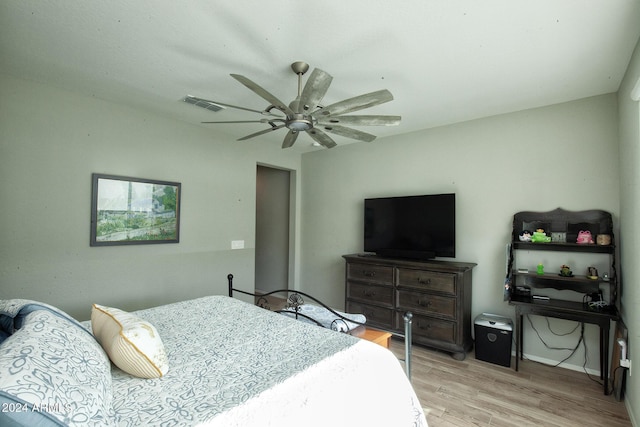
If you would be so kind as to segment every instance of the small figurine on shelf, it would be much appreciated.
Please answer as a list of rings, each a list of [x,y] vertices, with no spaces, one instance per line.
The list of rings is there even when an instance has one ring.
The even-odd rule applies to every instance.
[[[536,270],[538,275],[543,275],[544,273],[544,265],[541,263],[540,262],[537,266],[537,270]]]
[[[551,237],[547,236],[543,229],[537,229],[533,234],[531,237],[531,242],[540,242],[544,243],[549,242],[551,241]]]
[[[572,277],[573,275],[573,274],[569,266],[563,264],[560,269],[560,276],[567,277]]]
[[[531,240],[531,232],[528,230],[523,230],[519,235],[519,240],[523,242],[530,242]]]
[[[592,244],[594,243],[591,232],[588,230],[584,231],[580,230],[578,234],[576,242],[578,244]]]
[[[587,276],[589,279],[596,280],[599,278],[597,269],[594,267],[588,267],[587,272],[588,272]]]

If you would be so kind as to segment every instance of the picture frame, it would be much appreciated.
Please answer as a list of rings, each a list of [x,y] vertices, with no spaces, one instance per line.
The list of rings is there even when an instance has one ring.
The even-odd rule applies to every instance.
[[[181,183],[93,173],[92,178],[92,190],[90,246],[104,246],[173,243],[179,243]]]

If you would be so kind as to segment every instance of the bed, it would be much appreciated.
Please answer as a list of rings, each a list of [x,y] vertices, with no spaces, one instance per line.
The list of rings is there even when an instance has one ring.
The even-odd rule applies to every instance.
[[[228,296],[217,295],[174,303],[130,313],[110,307],[93,304],[91,322],[78,322],[59,309],[41,302],[22,300],[0,300],[0,425],[57,426],[61,425],[150,426],[285,426],[289,425],[322,426],[427,426],[426,420],[419,401],[399,361],[391,352],[376,344],[278,314]]]

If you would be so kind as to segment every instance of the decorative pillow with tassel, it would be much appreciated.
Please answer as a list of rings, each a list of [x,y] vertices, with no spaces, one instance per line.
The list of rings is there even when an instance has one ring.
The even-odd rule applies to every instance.
[[[146,378],[159,378],[168,372],[168,362],[163,343],[155,327],[148,322],[132,314],[119,309],[93,304],[91,318],[91,324],[94,335],[114,364],[124,371],[137,377]]]

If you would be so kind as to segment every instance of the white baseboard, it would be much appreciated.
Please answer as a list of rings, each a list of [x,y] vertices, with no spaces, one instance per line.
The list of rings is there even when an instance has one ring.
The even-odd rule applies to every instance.
[[[564,362],[557,367],[568,369],[573,371],[584,372],[586,371],[589,375],[600,376],[600,371],[588,368],[585,369],[583,366]],[[532,361],[542,363],[547,365],[554,366],[558,364],[559,361],[537,356],[528,354],[524,354],[524,358]],[[515,352],[512,352],[512,356],[516,357],[515,356]]]
[[[638,423],[634,417],[634,413],[632,412],[632,408],[629,399],[626,399],[626,394],[625,396],[624,403],[628,413],[633,427],[638,427]]]

